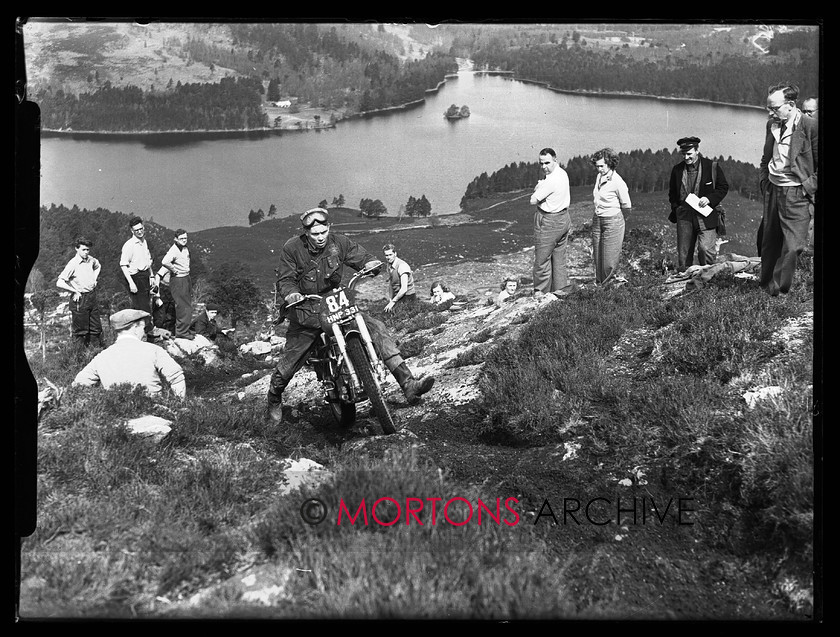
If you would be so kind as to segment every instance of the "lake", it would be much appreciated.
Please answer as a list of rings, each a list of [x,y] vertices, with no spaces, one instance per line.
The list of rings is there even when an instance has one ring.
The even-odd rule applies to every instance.
[[[561,163],[609,145],[618,151],[674,149],[677,138],[694,134],[702,139],[701,151],[710,156],[721,155],[758,165],[761,156],[766,115],[763,109],[651,98],[594,96],[560,93],[505,77],[460,71],[422,104],[405,110],[339,122],[335,129],[285,133],[254,139],[196,139],[166,146],[137,140],[46,138],[41,143],[41,203],[107,209],[141,216],[169,227],[196,231],[219,226],[248,226],[248,211],[276,206],[278,216],[296,214],[343,194],[348,205],[357,206],[361,198],[381,199],[392,216],[412,197],[427,196],[434,214],[455,213],[469,181],[484,172],[490,173],[512,162],[535,162],[540,148],[553,147]],[[452,104],[469,106],[471,118],[448,122],[442,114]]]

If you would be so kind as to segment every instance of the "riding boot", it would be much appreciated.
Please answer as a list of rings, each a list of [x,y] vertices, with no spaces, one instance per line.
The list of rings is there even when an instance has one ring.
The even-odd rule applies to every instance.
[[[392,370],[392,374],[397,381],[403,392],[406,399],[409,404],[415,404],[419,401],[419,397],[429,391],[432,387],[434,383],[434,377],[427,376],[420,380],[416,380],[404,362]]]
[[[268,414],[271,420],[278,424],[281,423],[283,418],[282,413],[282,394],[274,394],[270,388],[267,394],[267,404]]]

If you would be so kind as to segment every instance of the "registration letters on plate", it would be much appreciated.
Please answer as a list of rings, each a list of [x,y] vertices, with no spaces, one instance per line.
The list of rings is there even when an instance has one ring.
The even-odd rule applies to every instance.
[[[345,319],[359,312],[358,307],[354,304],[350,302],[345,290],[339,290],[334,293],[324,297],[323,302],[326,307],[326,319],[328,323],[335,323]]]

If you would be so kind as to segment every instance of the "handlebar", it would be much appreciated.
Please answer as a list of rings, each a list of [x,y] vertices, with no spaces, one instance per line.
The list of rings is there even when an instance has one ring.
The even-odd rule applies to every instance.
[[[363,268],[353,275],[347,285],[348,289],[353,289],[358,280],[361,278],[372,276],[376,276],[379,272],[383,264],[383,261],[374,261],[372,267],[368,268]],[[323,298],[322,295],[316,294],[305,294],[301,300],[286,305],[287,308],[291,308],[296,306],[306,300],[319,300]]]

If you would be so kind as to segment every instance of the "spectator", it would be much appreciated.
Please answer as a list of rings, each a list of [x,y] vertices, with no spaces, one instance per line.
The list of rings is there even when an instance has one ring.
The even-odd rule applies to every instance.
[[[161,267],[157,277],[165,283],[168,281],[170,292],[174,301],[176,318],[174,334],[175,338],[193,339],[194,335],[190,333],[190,323],[192,315],[192,287],[190,275],[190,252],[187,246],[188,235],[185,230],[180,229],[176,231],[173,244],[162,259]]]
[[[699,265],[710,265],[715,263],[717,231],[719,216],[715,209],[727,194],[729,187],[719,163],[715,177],[712,176],[713,161],[700,155],[699,148],[700,139],[696,137],[685,137],[676,141],[684,160],[673,167],[670,177],[669,190],[669,200],[671,208],[670,221],[677,224],[677,268],[680,273],[692,265],[696,245]],[[693,200],[698,208],[691,206]]]
[[[416,294],[412,270],[404,260],[398,258],[394,244],[386,244],[383,249],[387,264],[388,283],[389,283],[388,291],[389,301],[384,310],[388,312],[392,311],[396,303],[402,301],[412,301],[416,300]]]
[[[216,322],[216,317],[219,311],[219,306],[213,302],[205,304],[205,307],[192,322],[190,328],[193,334],[201,335],[214,342],[220,334],[224,335],[222,331],[218,326]]]
[[[104,346],[102,327],[97,298],[96,288],[101,269],[100,262],[89,254],[93,243],[85,237],[79,237],[75,244],[76,255],[68,262],[56,281],[56,286],[72,293],[69,304],[71,314],[71,325],[73,338],[80,346],[87,347],[92,339],[100,346]]]
[[[430,302],[436,305],[439,305],[455,299],[455,294],[451,292],[443,282],[439,281],[435,281],[431,286],[430,291]]]
[[[149,317],[149,313],[141,310],[133,309],[124,309],[110,316],[111,327],[117,332],[116,342],[98,354],[77,374],[73,381],[74,385],[92,386],[98,383],[106,389],[118,384],[141,385],[149,393],[155,395],[160,393],[162,389],[161,378],[165,379],[174,393],[181,398],[186,397],[186,383],[182,368],[163,348],[144,341],[145,323]]]
[[[803,101],[801,110],[803,114],[807,115],[812,118],[818,119],[818,98],[810,97]]]
[[[143,221],[138,217],[133,217],[128,221],[133,236],[125,242],[122,248],[120,264],[128,286],[131,308],[146,312],[148,317],[144,319],[146,336],[149,342],[154,342],[154,327],[151,318],[152,307],[150,289],[159,285],[159,279],[157,275],[152,273],[152,256],[145,235],[145,229]]]
[[[559,297],[571,291],[567,270],[566,257],[568,236],[571,225],[568,209],[570,202],[570,191],[568,173],[557,163],[555,150],[546,147],[539,152],[539,163],[546,176],[538,182],[529,202],[537,207],[534,220],[535,241],[534,284],[534,296],[540,297],[550,292]]]
[[[769,87],[766,105],[770,117],[767,123],[764,148],[759,170],[759,187],[764,199],[764,212],[760,229],[760,249],[761,263],[760,286],[771,296],[788,293],[793,282],[798,256],[807,247],[809,223],[811,218],[810,204],[815,204],[818,186],[818,124],[816,119],[805,116],[796,106],[798,91],[797,85],[783,83]]]
[[[619,160],[618,154],[610,148],[604,148],[593,153],[591,160],[598,173],[593,191],[595,209],[592,221],[592,243],[596,285],[605,285],[615,281],[624,281],[616,274],[625,234],[625,218],[631,211],[631,202],[627,185],[623,179],[616,171]]]
[[[813,97],[804,100],[802,106],[802,112],[815,120],[818,120],[818,99]],[[812,251],[813,247],[814,223],[813,219],[814,209],[813,203],[809,201],[809,209],[810,217],[808,233],[808,249]]]
[[[357,271],[379,261],[345,235],[330,232],[330,219],[328,211],[322,208],[314,208],[303,213],[300,218],[305,232],[287,241],[283,247],[278,272],[277,290],[287,304],[303,301],[290,312],[285,347],[272,375],[267,396],[268,414],[274,422],[282,422],[282,393],[295,374],[304,363],[311,347],[321,332],[318,314],[319,302],[315,300],[303,300],[305,294],[323,294],[340,283],[345,265]],[[420,396],[430,390],[435,380],[429,375],[417,381],[404,362],[395,341],[381,321],[365,314],[364,319],[378,352],[400,386],[407,401],[411,404],[418,402]]]
[[[518,285],[518,280],[511,277],[507,277],[502,282],[500,286],[501,290],[496,299],[495,303],[499,308],[506,301],[511,300],[517,291]]]

